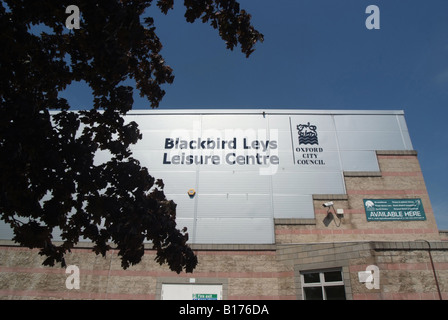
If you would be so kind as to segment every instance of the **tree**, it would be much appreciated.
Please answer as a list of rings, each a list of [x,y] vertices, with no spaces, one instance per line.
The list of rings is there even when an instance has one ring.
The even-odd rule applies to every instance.
[[[152,1],[134,0],[63,1],[7,0],[0,3],[0,205],[1,219],[10,225],[14,232],[14,241],[29,248],[40,248],[40,254],[46,257],[44,265],[65,264],[64,256],[82,237],[93,242],[93,251],[104,256],[110,248],[108,243],[112,242],[116,247],[124,269],[141,261],[144,251],[143,241],[150,240],[156,252],[156,262],[169,264],[170,270],[192,272],[197,264],[197,257],[187,244],[188,236],[186,229],[178,230],[176,224],[176,204],[165,197],[163,180],[156,179],[132,156],[129,146],[136,143],[142,137],[135,122],[125,123],[123,117],[133,106],[133,87],[121,85],[125,79],[134,79],[140,94],[148,99],[152,108],[156,108],[166,92],[160,86],[174,82],[173,73],[160,54],[162,44],[157,36],[153,18],[143,16]],[[185,17],[188,22],[199,20],[216,28],[230,50],[239,45],[248,58],[253,51],[255,43],[263,40],[263,36],[250,25],[251,16],[233,0],[185,0]],[[82,80],[90,86],[94,97],[91,110],[71,112],[69,103],[58,94],[74,81]],[[77,5],[81,14],[80,29],[67,30],[65,23],[67,18],[66,9],[69,5]],[[109,150],[111,157],[109,161],[99,164],[94,162],[95,154],[101,150]],[[160,0],[155,4],[166,15],[173,6],[173,0]],[[36,35],[31,32],[31,26],[44,23],[51,31]],[[63,242],[57,245],[52,242],[52,234],[56,227],[60,229]],[[49,109],[59,110],[51,115]]]

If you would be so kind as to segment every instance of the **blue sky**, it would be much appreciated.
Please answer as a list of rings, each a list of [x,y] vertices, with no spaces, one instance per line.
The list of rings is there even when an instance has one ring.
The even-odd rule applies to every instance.
[[[448,198],[448,135],[447,131],[448,101],[448,0],[442,0],[276,0],[240,0],[241,7],[251,13],[253,25],[265,36],[265,42],[257,45],[256,50],[248,60],[237,48],[232,51],[227,50],[216,30],[199,22],[190,24],[185,21],[183,1],[176,1],[174,10],[163,16],[155,6],[149,9],[148,14],[154,16],[158,34],[164,46],[162,53],[166,61],[174,69],[175,83],[164,87],[167,93],[159,109],[240,108],[309,109],[404,110],[414,149],[419,152],[419,159],[439,229],[448,229],[448,214],[443,202]],[[91,105],[91,98],[81,85],[75,85],[64,94],[74,106]],[[367,6],[374,4],[380,8],[380,30],[368,30],[365,26]],[[149,109],[149,103],[136,95],[134,109]]]

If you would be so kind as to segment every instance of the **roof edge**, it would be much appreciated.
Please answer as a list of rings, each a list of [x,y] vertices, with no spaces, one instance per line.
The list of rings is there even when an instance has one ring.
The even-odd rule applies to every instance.
[[[320,109],[271,109],[267,108],[265,109],[140,109],[142,110],[136,109],[130,110],[125,114],[129,115],[185,115],[189,114],[196,115],[210,115],[231,114],[258,115],[256,114],[275,115],[350,115],[404,115],[404,110],[342,110]],[[50,113],[53,114],[60,112],[57,110],[51,110]],[[70,110],[75,112],[82,111],[80,110]]]

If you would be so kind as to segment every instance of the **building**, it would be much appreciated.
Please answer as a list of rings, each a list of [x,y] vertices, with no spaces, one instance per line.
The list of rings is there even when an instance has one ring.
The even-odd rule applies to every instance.
[[[0,298],[5,299],[287,299],[448,299],[448,245],[446,233],[438,230],[416,152],[413,148],[403,111],[279,110],[191,110],[165,111],[131,111],[125,119],[138,122],[143,138],[133,149],[133,154],[155,177],[164,179],[166,196],[177,203],[177,225],[188,228],[191,245],[197,254],[199,262],[194,274],[175,274],[154,261],[155,253],[148,248],[141,263],[123,271],[116,253],[112,250],[104,258],[91,252],[89,243],[82,243],[66,257],[67,264],[76,266],[78,272],[41,266],[43,259],[36,251],[19,247],[10,241],[12,234],[3,224],[0,228]],[[69,281],[74,274],[79,275],[79,289]]]

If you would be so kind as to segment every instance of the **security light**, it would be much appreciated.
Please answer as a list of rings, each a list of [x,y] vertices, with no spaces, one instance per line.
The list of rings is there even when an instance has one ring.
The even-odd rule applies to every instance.
[[[329,202],[323,203],[323,205],[322,206],[327,208],[327,215],[324,219],[323,222],[326,227],[328,227],[330,223],[334,220],[336,224],[337,227],[339,227],[341,223],[341,219],[345,218],[344,217],[344,210],[342,209],[337,209],[337,212],[334,207],[334,203],[331,201]],[[339,225],[337,222],[334,218],[335,215],[339,221]],[[334,208],[333,209],[333,210],[330,209]]]

